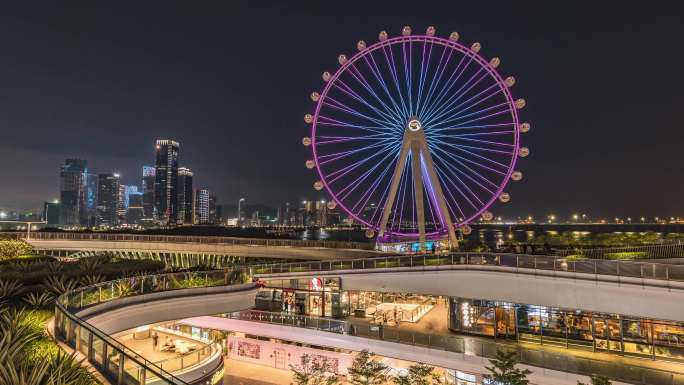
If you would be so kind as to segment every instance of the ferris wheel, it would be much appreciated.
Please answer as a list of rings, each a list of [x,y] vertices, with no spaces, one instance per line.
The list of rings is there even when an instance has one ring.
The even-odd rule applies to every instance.
[[[477,41],[468,47],[459,42],[459,33],[453,32],[446,38],[435,36],[435,28],[430,26],[424,34],[414,35],[410,27],[404,26],[400,36],[391,37],[384,31],[380,32],[378,42],[369,45],[362,40],[357,43],[357,53],[350,57],[343,54],[338,55],[339,68],[334,72],[323,72],[323,91],[310,93],[316,108],[303,118],[311,127],[311,136],[303,138],[303,145],[311,147],[313,156],[305,165],[317,171],[319,179],[313,184],[316,190],[326,189],[331,198],[327,208],[339,207],[360,223],[368,227],[367,236],[382,239],[418,239],[423,243],[428,239],[448,236],[453,245],[457,243],[456,232],[471,233],[469,223],[480,219],[491,220],[493,215],[488,209],[497,201],[508,203],[512,197],[504,190],[509,181],[522,180],[522,172],[515,170],[517,158],[529,156],[529,149],[520,146],[520,134],[530,131],[530,124],[519,122],[518,111],[526,106],[524,98],[514,99],[510,91],[515,83],[514,76],[502,77],[497,70],[501,62],[497,56],[487,60],[480,53],[482,46]]]

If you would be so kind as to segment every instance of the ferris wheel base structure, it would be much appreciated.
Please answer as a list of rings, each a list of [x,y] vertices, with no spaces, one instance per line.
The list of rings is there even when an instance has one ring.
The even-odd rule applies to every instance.
[[[425,187],[433,204],[437,209],[438,216],[442,225],[447,228],[449,240],[453,248],[458,245],[453,223],[449,214],[443,192],[438,178],[435,172],[434,166],[424,133],[422,125],[418,119],[414,117],[408,123],[404,135],[398,161],[394,171],[386,207],[393,207],[403,170],[410,155],[412,166],[412,177],[416,204],[417,222],[419,230],[418,236],[421,250],[425,249],[426,238],[424,200],[423,188]],[[386,232],[391,210],[384,210],[377,239],[382,239]]]

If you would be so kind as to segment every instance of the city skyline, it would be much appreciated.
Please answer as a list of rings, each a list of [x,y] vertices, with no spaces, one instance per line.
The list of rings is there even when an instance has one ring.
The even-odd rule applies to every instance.
[[[45,39],[20,43],[57,59],[51,77],[38,85],[41,78],[22,46],[6,46],[5,74],[17,74],[4,80],[17,106],[6,106],[0,161],[23,160],[15,167],[5,171],[6,184],[0,192],[0,206],[11,208],[38,208],[43,201],[58,198],[57,189],[46,190],[44,181],[54,178],[59,164],[71,156],[87,159],[97,172],[118,171],[124,184],[139,180],[139,165],[152,163],[147,150],[155,137],[172,137],[183,143],[198,185],[209,186],[225,202],[236,202],[241,197],[275,207],[286,201],[327,198],[310,188],[315,179],[302,165],[311,156],[298,143],[308,132],[300,117],[313,108],[306,94],[321,88],[320,70],[335,68],[337,54],[354,52],[356,39],[374,40],[381,28],[396,34],[405,23],[421,29],[434,24],[441,31],[462,31],[465,42],[482,41],[484,54],[502,56],[501,70],[517,77],[516,91],[527,98],[526,115],[533,124],[530,162],[524,166],[525,183],[511,186],[511,204],[495,208],[495,215],[510,216],[581,210],[608,217],[623,215],[627,206],[630,215],[682,215],[679,197],[684,193],[678,150],[682,137],[680,79],[668,76],[661,68],[679,69],[684,62],[681,51],[672,49],[683,28],[676,8],[623,5],[619,10],[604,4],[585,8],[587,3],[552,8],[546,5],[503,5],[485,19],[476,8],[439,4],[445,15],[418,8],[409,19],[403,15],[409,4],[399,4],[395,15],[388,15],[378,6],[364,4],[361,21],[353,4],[329,14],[324,8],[267,4],[248,11],[245,4],[197,9],[188,16],[172,4],[159,15],[145,5],[138,11],[160,24],[157,32],[117,11],[99,7],[64,10],[45,9],[43,14],[14,13],[41,22],[32,33]],[[30,116],[26,112],[36,106],[54,104],[59,113]],[[285,44],[273,44],[274,30],[287,29],[291,39]],[[132,32],[118,43],[111,38],[120,24],[126,24]],[[92,55],[73,62],[66,53],[95,47]],[[226,43],[226,38],[248,29],[250,38]],[[635,47],[646,46],[659,55],[634,55]],[[249,28],[257,16],[270,25],[266,28]],[[5,28],[18,32],[25,28],[9,20]],[[193,97],[173,96],[188,88]],[[650,102],[642,104],[638,95],[648,95]],[[79,32],[77,40],[70,40],[72,31]],[[143,43],[156,48],[145,51]],[[58,97],[65,91],[70,98]]]

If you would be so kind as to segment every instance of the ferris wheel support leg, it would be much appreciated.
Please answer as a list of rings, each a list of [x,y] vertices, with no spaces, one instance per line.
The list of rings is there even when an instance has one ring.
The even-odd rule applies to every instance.
[[[445,222],[443,224],[448,230],[449,239],[452,247],[458,247],[458,239],[457,239],[453,223],[450,215],[439,179],[436,174],[431,154],[428,148],[426,141],[423,139],[420,144],[421,151],[428,175],[428,177],[434,191],[437,205],[441,214],[441,219]]]
[[[424,208],[423,177],[421,163],[421,147],[419,142],[412,141],[411,147],[412,169],[415,196],[416,200],[415,205],[416,205],[417,221],[419,232],[419,242],[421,251],[425,251],[426,247],[425,215]]]
[[[410,148],[410,143],[404,139],[398,161],[395,167],[388,197],[385,205],[378,235],[379,238],[383,237],[386,231],[387,225],[396,196],[398,188]]]

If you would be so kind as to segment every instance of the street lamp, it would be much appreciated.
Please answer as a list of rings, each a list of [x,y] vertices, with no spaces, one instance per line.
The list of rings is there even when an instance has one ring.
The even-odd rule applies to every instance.
[[[245,200],[245,198],[240,198],[238,202],[237,219],[237,223],[238,227],[241,227],[242,221],[241,208],[242,202],[246,201]]]

